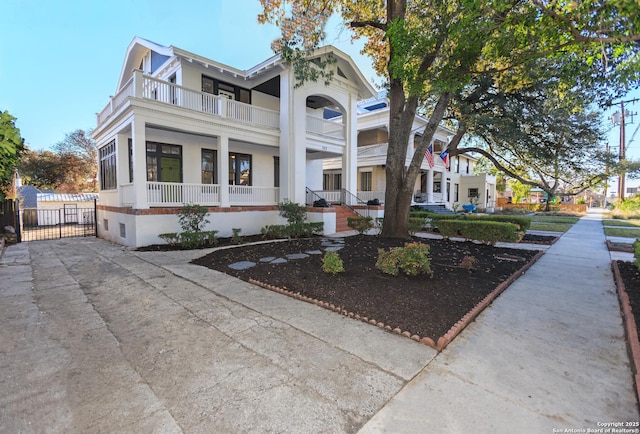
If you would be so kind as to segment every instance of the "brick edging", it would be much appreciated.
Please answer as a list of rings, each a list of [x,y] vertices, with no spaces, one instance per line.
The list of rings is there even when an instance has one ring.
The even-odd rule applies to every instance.
[[[471,322],[512,283],[543,255],[545,251],[539,251],[530,261],[514,273],[497,287],[480,302],[475,306],[443,336],[437,339],[437,344],[431,337],[421,337],[408,331],[400,329],[399,327],[393,328],[391,326],[346,310],[339,306],[320,300],[313,298],[250,278],[248,282],[269,290],[328,309],[348,317],[376,326],[385,330],[411,339],[424,345],[430,346],[440,352]]]
[[[532,259],[499,285],[481,301],[465,315],[443,336],[438,339],[436,349],[441,352],[451,341],[487,307],[509,286],[519,277],[527,271],[544,253],[544,251],[539,251]]]
[[[607,238],[606,242],[607,248],[609,251],[623,252],[630,253],[634,253],[634,252],[633,248],[626,249],[626,248],[617,247],[613,246],[613,243],[609,240]]]
[[[640,402],[640,344],[636,325],[633,313],[631,309],[629,298],[624,286],[616,260],[612,260],[611,265],[615,280],[617,292],[621,310],[627,343],[627,349],[629,354],[635,386],[636,397]]]

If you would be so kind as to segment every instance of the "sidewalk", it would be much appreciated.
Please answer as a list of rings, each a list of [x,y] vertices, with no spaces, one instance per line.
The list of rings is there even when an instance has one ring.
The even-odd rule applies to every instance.
[[[598,423],[639,421],[639,416],[617,297],[610,267],[611,256],[606,248],[600,211],[592,210],[549,248],[540,260],[511,286],[457,338],[361,429],[360,433],[402,432],[491,433],[550,433],[554,430],[602,428]]]

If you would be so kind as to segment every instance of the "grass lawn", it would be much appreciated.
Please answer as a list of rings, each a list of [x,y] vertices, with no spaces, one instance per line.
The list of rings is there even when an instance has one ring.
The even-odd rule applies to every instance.
[[[612,220],[603,220],[603,225],[606,226],[615,226],[632,227],[636,227],[640,228],[640,220],[620,220],[614,219],[616,220],[610,219]]]
[[[634,228],[614,227],[616,228],[608,227],[604,228],[605,235],[610,236],[620,237],[635,238],[640,239],[640,228]]]
[[[532,221],[530,228],[530,230],[548,231],[557,232],[565,232],[572,227],[572,223],[548,223],[544,222],[544,223],[536,221]]]

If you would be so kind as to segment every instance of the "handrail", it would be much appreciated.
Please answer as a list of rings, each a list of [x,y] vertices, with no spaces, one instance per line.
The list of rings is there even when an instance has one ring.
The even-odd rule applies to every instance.
[[[306,190],[307,206],[312,206],[315,201],[315,200],[313,200],[310,202],[308,202],[308,198],[310,194],[312,198],[317,198],[316,200],[318,200],[324,199],[324,198],[316,193],[312,190],[307,187],[305,187]]]
[[[341,200],[341,204],[352,210],[355,213],[363,217],[367,217],[369,214],[369,206],[366,202],[362,200],[356,195],[343,188],[341,190],[342,195]],[[356,198],[355,204],[357,205],[361,203],[366,205],[367,215],[364,215],[355,208],[348,204],[346,200],[347,197]]]

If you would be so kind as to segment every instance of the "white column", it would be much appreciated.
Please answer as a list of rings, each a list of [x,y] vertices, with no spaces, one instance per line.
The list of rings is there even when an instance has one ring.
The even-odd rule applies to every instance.
[[[293,174],[292,150],[293,144],[293,117],[292,113],[293,101],[293,87],[291,73],[288,69],[281,72],[280,81],[280,145],[279,149],[280,163],[280,201],[286,199],[293,200],[293,190],[292,186]]]
[[[135,116],[131,124],[132,144],[133,173],[134,187],[134,208],[139,209],[148,209],[147,190],[146,149],[146,124],[144,119],[139,116]]]
[[[348,106],[343,108],[347,112],[342,114],[345,122],[345,147],[342,160],[343,187],[355,196],[357,193],[357,175],[358,171],[357,162],[357,138],[358,134],[357,127],[357,99],[355,95],[350,95]],[[356,198],[348,194],[345,199],[348,205],[355,205]]]
[[[427,203],[433,203],[433,170],[432,168],[427,170],[427,184],[426,188],[427,192]]]
[[[407,148],[407,161],[411,161],[415,153],[415,149],[414,145],[416,132],[412,132],[410,133],[409,142]]]
[[[230,207],[229,194],[229,137],[226,135],[220,135],[218,139],[217,168],[218,166],[218,182],[220,190],[220,207]]]

